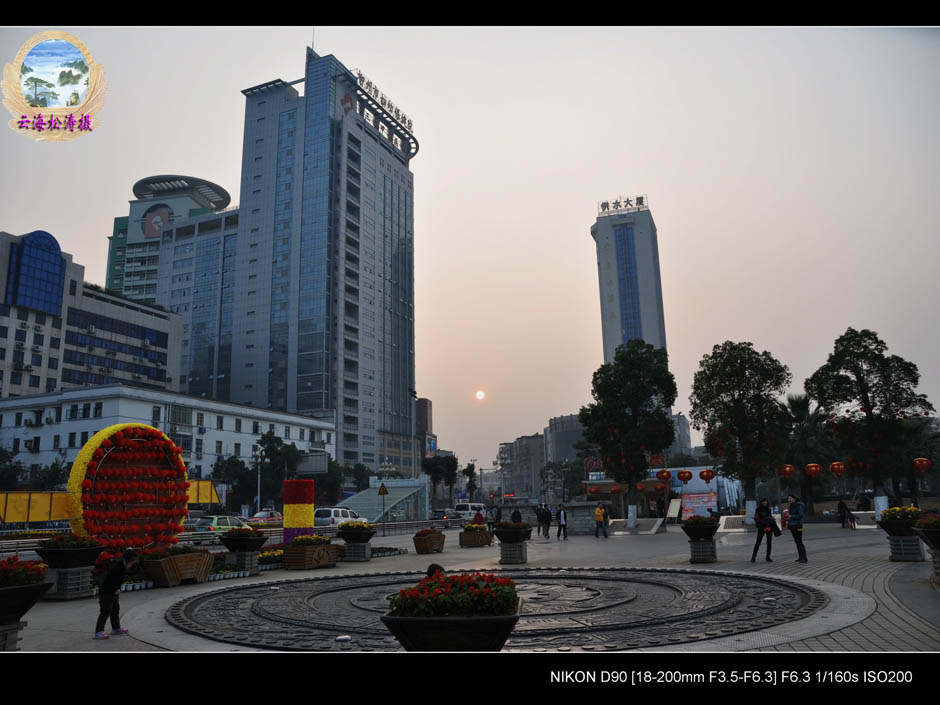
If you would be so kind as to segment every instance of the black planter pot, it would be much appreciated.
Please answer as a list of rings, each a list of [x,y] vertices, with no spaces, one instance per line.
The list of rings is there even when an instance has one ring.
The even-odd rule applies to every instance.
[[[912,520],[907,521],[901,520],[902,521],[895,520],[893,521],[878,521],[877,525],[886,532],[889,536],[908,537],[915,536],[914,529],[916,521]]]
[[[376,530],[339,530],[338,535],[347,543],[368,543],[376,533]]]
[[[263,545],[267,542],[268,536],[254,537],[229,537],[224,535],[220,537],[220,541],[229,551],[234,553],[259,551]]]
[[[531,528],[519,529],[495,528],[494,531],[495,536],[503,543],[521,543],[531,537]]]
[[[512,632],[520,616],[522,601],[521,598],[514,614],[499,616],[490,615],[441,617],[400,617],[384,615],[381,620],[406,651],[476,651],[487,652],[500,651]]]
[[[39,556],[50,568],[59,569],[65,569],[93,565],[105,546],[94,546],[96,547],[78,548],[37,548],[36,552]]]
[[[914,528],[915,534],[920,537],[929,548],[936,550],[940,550],[940,529],[924,529]]]
[[[53,582],[42,582],[0,588],[0,624],[13,624],[19,622],[22,618],[40,598],[43,594],[53,586]]]
[[[710,525],[698,525],[688,526],[682,525],[681,528],[691,540],[703,540],[712,539],[717,532],[718,528],[717,523]]]

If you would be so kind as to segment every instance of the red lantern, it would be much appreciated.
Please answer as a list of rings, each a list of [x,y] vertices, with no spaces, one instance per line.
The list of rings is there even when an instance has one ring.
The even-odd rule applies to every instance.
[[[840,478],[845,471],[845,463],[837,461],[830,464],[830,470],[836,477]]]
[[[600,492],[599,488],[595,486],[596,487],[591,487],[589,491],[591,495],[595,495],[599,493]]]
[[[664,483],[660,482],[655,485],[654,488],[657,492],[664,492],[667,486]]]
[[[618,494],[622,492],[623,488],[619,485],[615,485],[610,490],[612,494]]]
[[[688,470],[683,470],[676,474],[678,478],[685,486],[692,478],[692,472]]]
[[[805,472],[809,477],[814,478],[819,475],[821,469],[819,465],[814,463],[806,464]]]
[[[931,461],[926,458],[915,458],[912,464],[914,469],[923,475],[927,473],[931,467]]]
[[[642,483],[638,483],[636,486],[636,490],[639,492],[645,492],[646,488],[646,485]]]
[[[715,475],[714,471],[707,469],[703,469],[699,474],[700,478],[705,481],[707,485],[710,484],[711,479],[714,479]]]
[[[795,471],[795,466],[787,464],[781,467],[779,471],[780,475],[782,475],[785,479],[789,479],[793,475]]]
[[[664,469],[657,472],[656,476],[662,483],[666,483],[670,482],[671,478],[671,473],[667,470]]]

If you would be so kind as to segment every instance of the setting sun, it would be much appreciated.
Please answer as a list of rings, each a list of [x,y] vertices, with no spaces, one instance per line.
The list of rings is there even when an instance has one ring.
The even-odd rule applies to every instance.
[[[482,400],[484,399],[486,395],[484,391],[480,390],[478,391],[477,391],[475,395],[477,400]]]

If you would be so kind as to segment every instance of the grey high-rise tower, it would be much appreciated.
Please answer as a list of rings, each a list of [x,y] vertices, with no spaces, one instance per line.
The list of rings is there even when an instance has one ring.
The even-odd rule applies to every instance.
[[[408,167],[418,148],[409,119],[361,73],[353,73],[332,56],[321,56],[307,48],[305,77],[294,81],[274,80],[242,91],[246,98],[239,232],[222,264],[235,272],[231,294],[232,378],[230,400],[322,416],[335,410],[337,461],[346,464],[362,463],[374,469],[386,464],[410,473],[421,460],[415,449],[414,277],[413,176]],[[302,83],[303,95],[294,87]]]
[[[666,342],[662,290],[656,229],[645,195],[632,198],[619,198],[599,203],[597,221],[591,228],[591,234],[596,243],[605,364],[612,362],[617,347],[633,339],[640,339],[655,346],[665,348]]]

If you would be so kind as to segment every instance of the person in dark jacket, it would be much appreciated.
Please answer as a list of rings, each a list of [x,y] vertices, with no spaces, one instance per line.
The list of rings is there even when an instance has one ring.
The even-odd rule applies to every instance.
[[[513,523],[522,523],[522,517],[521,513],[517,507],[511,514],[510,518]]]
[[[762,541],[766,535],[766,562],[772,562],[771,556],[772,538],[775,534],[779,536],[781,532],[777,526],[767,499],[761,499],[758,505],[754,517],[755,524],[757,531],[757,537],[752,554],[751,562],[755,562],[758,551]]]
[[[546,502],[543,506],[542,519],[543,536],[550,539],[549,535],[552,518],[552,512],[548,504]]]
[[[563,532],[564,534],[564,540],[568,540],[568,529],[567,531],[568,519],[567,512],[563,504],[559,504],[556,516],[558,527],[556,538],[560,540]]]
[[[842,528],[845,528],[848,517],[849,510],[847,504],[842,500],[840,500],[837,506],[837,512],[840,519]]]
[[[791,495],[787,498],[790,504],[789,509],[789,520],[788,527],[790,530],[797,548],[799,557],[796,562],[804,563],[808,562],[805,548],[803,542],[803,521],[805,509],[804,503],[796,495]]]
[[[121,559],[113,563],[99,589],[99,602],[100,610],[96,625],[94,639],[106,639],[110,637],[104,630],[106,621],[110,618],[112,630],[111,635],[122,635],[127,634],[127,629],[120,627],[120,607],[119,602],[120,588],[124,581],[126,573],[138,564],[138,554],[132,549],[125,549]]]

